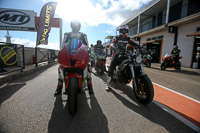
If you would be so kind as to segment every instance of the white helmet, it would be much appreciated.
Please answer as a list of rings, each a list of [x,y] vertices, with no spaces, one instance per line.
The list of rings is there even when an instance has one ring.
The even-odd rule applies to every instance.
[[[121,27],[120,25],[119,32],[120,34],[124,35],[128,33],[129,31],[129,29],[127,25],[122,25]]]
[[[71,26],[72,31],[78,32],[79,31],[81,27],[81,23],[77,20],[72,20],[70,24]]]

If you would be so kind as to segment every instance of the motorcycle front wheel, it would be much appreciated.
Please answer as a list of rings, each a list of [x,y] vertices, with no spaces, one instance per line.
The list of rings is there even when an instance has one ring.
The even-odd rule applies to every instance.
[[[71,78],[69,79],[68,90],[69,88],[68,93],[68,103],[67,101],[69,113],[73,115],[77,112],[78,95],[78,78]]]
[[[151,66],[151,61],[147,61],[147,65],[146,65],[149,69]]]
[[[102,63],[101,62],[100,69],[100,75],[103,75],[104,73],[105,68],[103,67],[106,66]]]
[[[136,77],[137,90],[133,89],[134,91],[134,93],[136,97],[139,102],[145,105],[146,104],[150,104],[148,103],[152,102],[154,95],[154,89],[151,81],[147,75],[142,76]]]
[[[166,69],[166,63],[163,62],[161,65],[161,69],[164,70]]]

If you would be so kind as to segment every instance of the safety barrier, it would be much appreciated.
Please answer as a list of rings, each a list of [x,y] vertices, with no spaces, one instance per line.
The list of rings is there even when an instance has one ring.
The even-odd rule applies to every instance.
[[[20,70],[23,71],[24,68],[25,70],[25,66],[24,51],[24,47],[23,45],[10,43],[0,42],[0,74],[3,74],[12,72]]]

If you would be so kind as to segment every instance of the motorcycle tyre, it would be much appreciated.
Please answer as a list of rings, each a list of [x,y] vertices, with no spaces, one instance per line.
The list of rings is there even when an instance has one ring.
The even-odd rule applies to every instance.
[[[166,68],[166,67],[165,63],[162,63],[161,66],[161,70],[165,70]]]
[[[179,62],[175,65],[175,69],[179,70],[180,72],[181,68],[181,62]]]
[[[149,60],[146,65],[149,69],[151,66],[151,62]]]
[[[136,91],[135,90],[134,88],[133,91],[134,89],[134,93],[138,101],[144,105],[151,103],[153,99],[154,95],[154,89],[151,81],[147,75],[145,75],[143,76],[137,77],[136,79],[140,78],[140,82],[142,82],[142,83],[141,85],[144,85],[145,89],[144,87],[145,90],[144,90],[146,94],[146,98],[144,99],[143,99],[139,96],[138,95]],[[138,89],[140,89],[140,87],[141,87],[138,81],[137,79],[136,82]]]
[[[75,115],[75,114],[77,111],[78,97],[78,78],[73,78],[75,77],[69,79],[68,92],[68,100],[67,105],[68,103],[68,109],[70,114]]]
[[[105,67],[104,69],[104,65],[105,64],[101,63],[100,68],[100,75],[103,75],[104,73]]]

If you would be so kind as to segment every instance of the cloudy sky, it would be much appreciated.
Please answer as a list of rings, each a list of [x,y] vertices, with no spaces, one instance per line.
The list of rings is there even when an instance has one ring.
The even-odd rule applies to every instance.
[[[82,27],[81,28],[81,32],[87,33],[89,44],[95,44],[97,40],[102,40],[104,43],[104,38],[109,35],[116,35],[116,27],[132,16],[133,16],[136,11],[144,6],[152,0],[52,0],[58,3],[55,16],[63,19],[63,33],[71,31],[69,23],[72,19],[79,19],[81,23]],[[11,8],[15,9],[34,10],[37,14],[39,16],[41,8],[46,3],[51,1],[48,0],[0,0],[0,8]],[[35,43],[37,34],[36,32],[18,31],[10,31],[10,35],[13,36],[11,42],[26,45],[24,46],[35,47]],[[43,47],[55,49],[59,49],[59,29],[53,28],[52,29],[49,36],[49,44],[46,46],[41,46]],[[0,31],[0,41],[5,41],[6,31]]]

